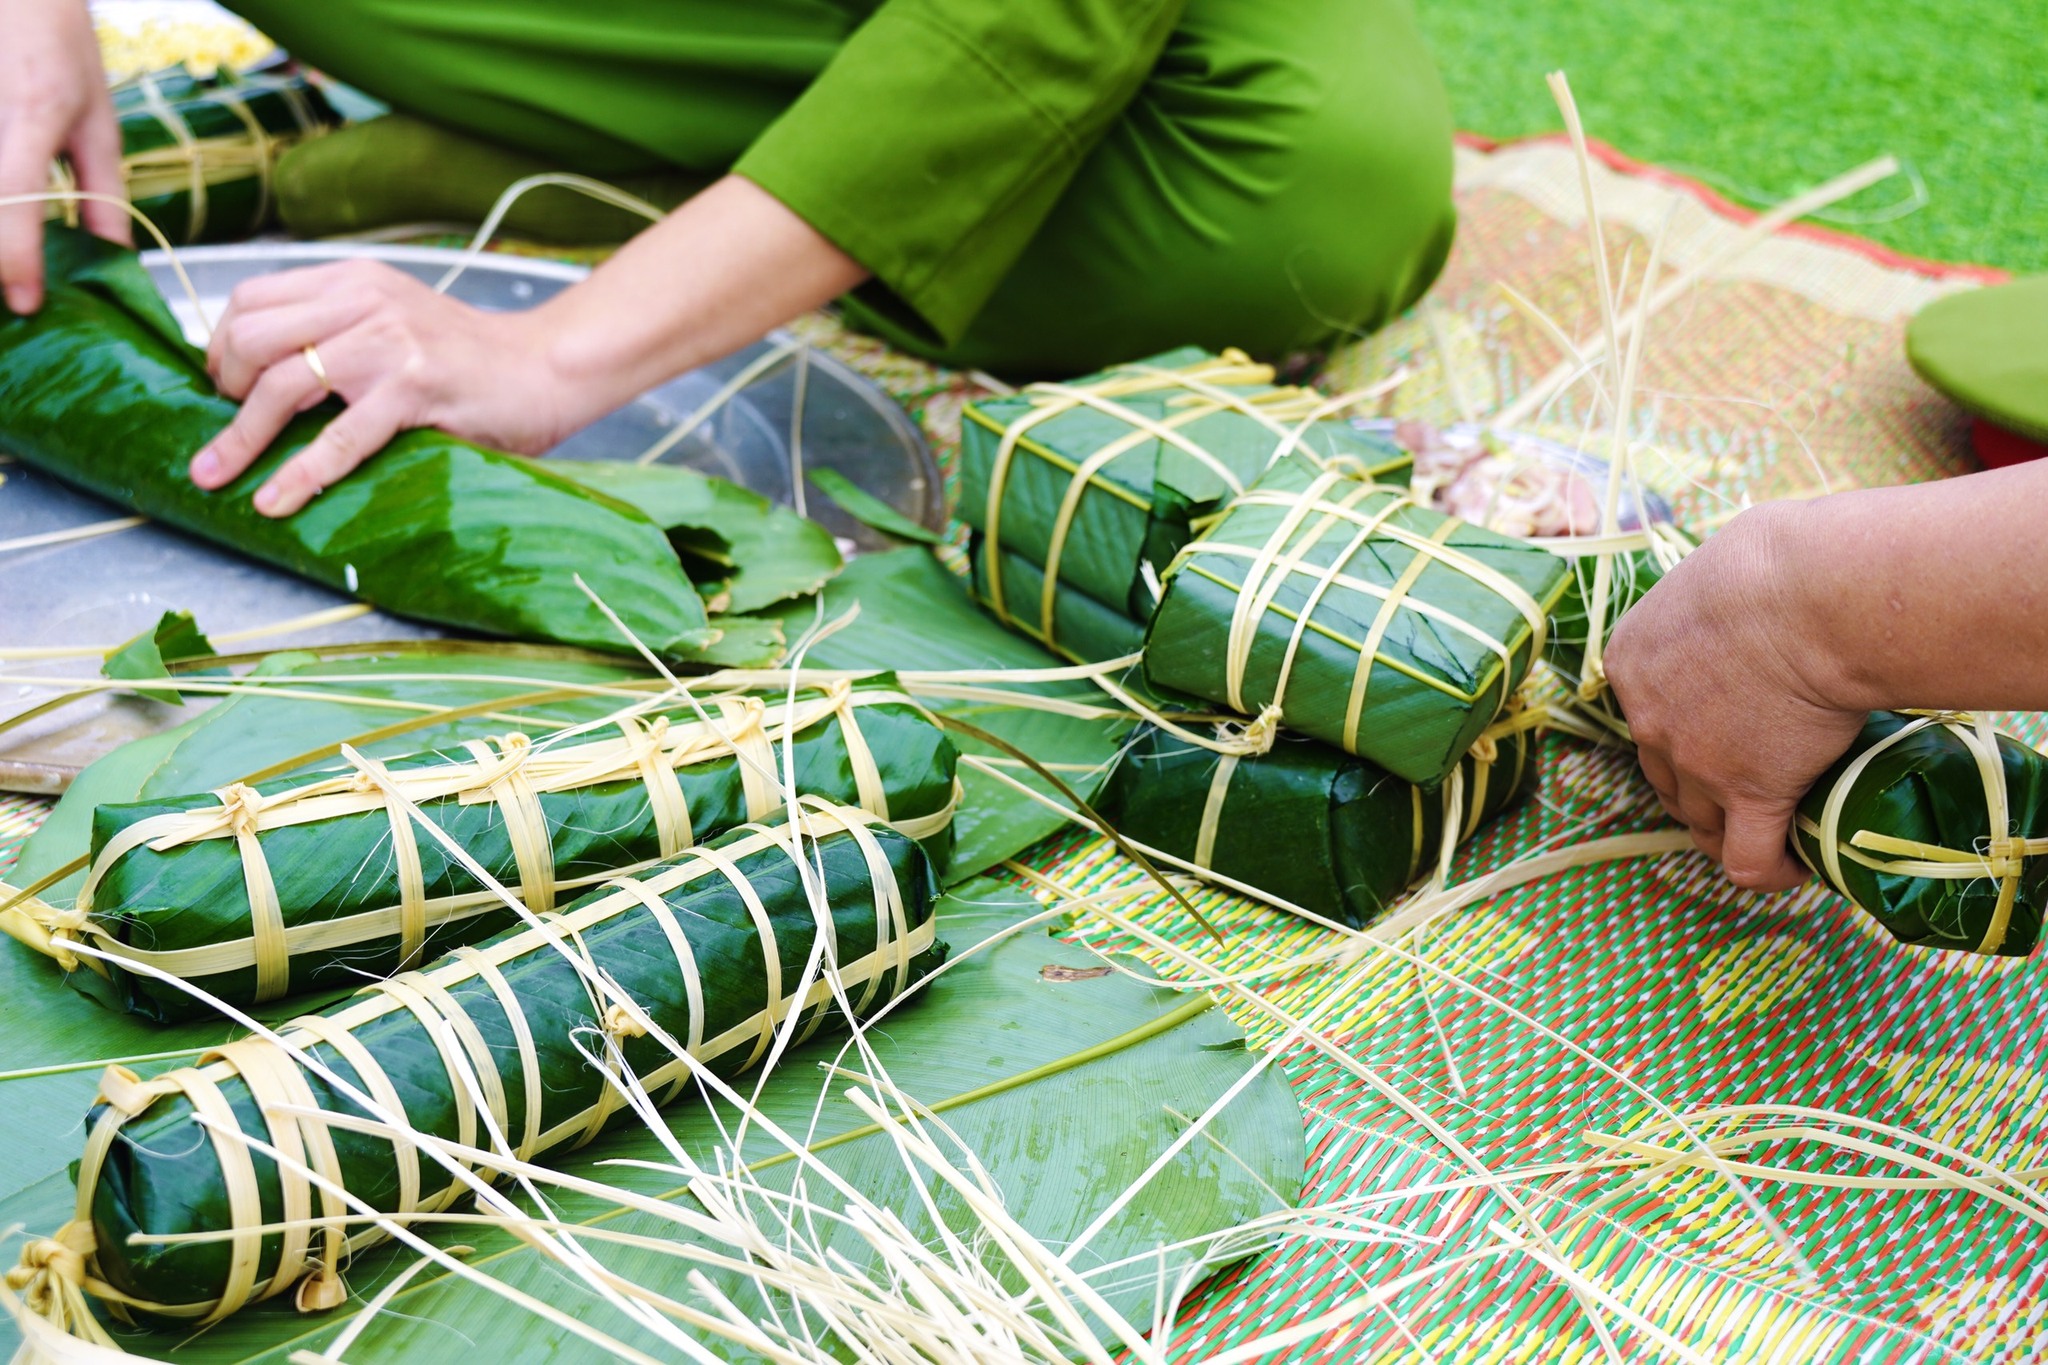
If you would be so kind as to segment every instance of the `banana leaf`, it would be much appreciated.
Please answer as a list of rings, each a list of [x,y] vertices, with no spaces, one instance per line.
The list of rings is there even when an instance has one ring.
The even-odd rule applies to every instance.
[[[1146,569],[1158,574],[1193,536],[1194,522],[1251,484],[1284,448],[1300,450],[1306,459],[1351,461],[1374,477],[1405,478],[1413,457],[1381,438],[1331,419],[1309,420],[1323,402],[1314,392],[1273,385],[1273,371],[1232,350],[1217,356],[1189,347],[1067,383],[1033,385],[1015,396],[985,399],[964,409],[958,513],[988,544],[987,568],[976,590],[997,617],[1060,649],[1060,609],[1047,604],[1043,581],[1051,574],[1054,601],[1074,590],[1139,622],[1149,618],[1153,600]],[[1005,576],[1012,553],[1038,566],[1038,591],[1029,591]]]
[[[1224,1012],[1123,974],[1102,975],[1093,953],[1015,926],[1043,908],[1013,888],[983,879],[942,903],[938,915],[955,958],[866,1036],[885,1069],[906,1092],[935,1109],[981,1162],[1019,1220],[1045,1245],[1064,1249],[1184,1127],[1177,1115],[1203,1113],[1255,1060]],[[1150,1323],[1161,1285],[1258,1251],[1262,1239],[1236,1227],[1294,1203],[1301,1184],[1303,1138],[1298,1111],[1278,1070],[1267,1070],[1168,1165],[1073,1260],[1129,1321]],[[349,1287],[360,1300],[395,1287],[388,1309],[369,1322],[345,1358],[399,1362],[443,1359],[455,1347],[513,1365],[589,1358],[593,1348],[563,1327],[520,1312],[485,1290],[436,1268],[393,1287],[415,1258],[367,1250],[348,1266]],[[761,1081],[755,1100],[762,1114],[809,1141],[817,1159],[878,1204],[896,1211],[917,1239],[937,1246],[938,1232],[893,1143],[845,1100],[848,1067],[862,1068],[837,1039],[822,1037],[793,1048]],[[687,1102],[666,1111],[667,1136],[627,1124],[582,1149],[549,1154],[549,1165],[648,1197],[688,1203],[668,1140],[708,1167],[740,1127],[730,1105]],[[93,1093],[94,1076],[82,1071],[48,1081],[0,1078],[0,1092],[17,1114],[43,1116],[44,1148],[24,1162],[13,1152],[0,1221],[47,1233],[71,1215],[74,1187],[55,1148],[78,1152],[77,1116]],[[294,1351],[328,1352],[353,1313],[308,1317],[273,1298],[206,1330],[116,1331],[127,1350],[193,1365],[283,1365]],[[490,1226],[417,1229],[437,1246],[470,1245],[466,1265],[660,1359],[674,1353],[529,1246]],[[551,1212],[567,1225],[689,1241],[673,1224],[585,1194],[549,1190]],[[591,1240],[586,1246],[611,1271],[700,1307],[706,1302],[681,1282],[686,1261]],[[740,1151],[769,1190],[790,1189],[798,1169],[756,1123]],[[762,1303],[737,1275],[706,1267],[714,1288],[762,1313],[794,1316],[785,1296]],[[0,1068],[51,1053],[30,1031],[0,1034]],[[832,1248],[862,1273],[882,1273],[871,1247],[838,1235]],[[971,1241],[977,1225],[954,1201],[938,1206],[946,1229]],[[704,1334],[717,1358],[752,1364],[759,1353]],[[843,1202],[814,1177],[805,1188],[829,1213]],[[984,1257],[1010,1281],[1000,1249],[987,1246]],[[0,1317],[0,1352],[11,1349],[10,1324]],[[858,1345],[832,1343],[843,1358],[858,1359]],[[57,1008],[94,1012],[73,996]]]
[[[480,1129],[461,1068],[475,1067],[494,1126],[530,1158],[588,1138],[631,1110],[610,1086],[609,1069],[622,1066],[670,1101],[694,1089],[692,1070],[665,1045],[666,1034],[718,1075],[748,1071],[765,1056],[784,1012],[799,1010],[804,1034],[843,1018],[823,982],[797,995],[824,916],[829,915],[829,951],[856,1016],[872,1013],[945,958],[932,911],[937,884],[918,844],[856,811],[823,805],[805,816],[806,844],[793,848],[789,828],[737,831],[570,905],[546,931],[522,925],[416,973],[369,988],[360,999],[298,1023],[286,1038],[318,1062],[316,1069],[262,1038],[227,1045],[216,1059],[141,1083],[110,1074],[92,1114],[79,1180],[79,1211],[93,1225],[98,1278],[167,1318],[222,1318],[249,1300],[287,1291],[308,1274],[338,1283],[345,1238],[250,1234],[255,1264],[233,1243],[131,1244],[131,1235],[210,1231],[275,1222],[309,1197],[304,1176],[210,1135],[195,1117],[232,1111],[246,1133],[266,1134],[289,1150],[321,1153],[313,1131],[332,1135],[322,1173],[382,1213],[442,1208],[467,1191],[413,1147],[308,1121],[300,1131],[268,1105],[305,1103],[331,1113],[368,1114],[357,1094],[397,1103],[417,1131],[475,1146]],[[253,1178],[261,1209],[242,1202],[237,1187]],[[609,1068],[591,1064],[587,1049],[615,1048]],[[358,1234],[349,1251],[383,1239],[374,1228]],[[807,873],[822,887],[817,908],[806,891]],[[345,1207],[317,1198],[330,1214]]]
[[[185,474],[189,458],[233,418],[236,406],[216,393],[198,351],[187,344],[134,254],[77,231],[55,227],[46,234],[49,297],[34,316],[0,315],[0,448],[108,500],[398,613],[462,629],[618,652],[631,647],[573,580],[579,575],[649,648],[685,661],[719,638],[665,534],[640,512],[528,462],[425,430],[404,433],[352,475],[289,518],[269,519],[254,511],[250,495],[283,462],[314,439],[340,408],[332,401],[299,417],[247,473],[222,490],[203,492]]]
[[[1367,927],[1438,863],[1447,816],[1455,819],[1455,842],[1461,844],[1533,792],[1539,777],[1534,729],[1511,721],[1459,763],[1460,782],[1427,790],[1315,740],[1282,732],[1269,752],[1254,756],[1226,756],[1149,725],[1130,741],[1104,793],[1100,808],[1126,838],[1353,929]]]
[[[920,840],[941,868],[950,847],[955,755],[951,744],[889,677],[793,697],[705,699],[714,727],[688,711],[528,744],[519,736],[388,760],[383,766],[468,853],[537,910],[616,875],[634,873],[697,842],[784,811],[782,739],[789,737],[789,784],[800,794],[861,807]],[[490,936],[516,922],[514,914],[442,847],[397,828],[381,794],[347,766],[258,784],[98,807],[93,820],[93,865],[75,904],[88,914],[79,932],[109,950],[162,969],[236,1006],[352,985]],[[207,1008],[171,984],[115,966],[110,977],[120,1007],[160,1020],[188,1017]],[[418,919],[401,929],[408,902]]]
[[[1825,882],[1906,944],[2001,956],[2029,956],[2039,940],[2048,890],[2048,757],[1993,728],[1987,718],[1878,711],[1869,717],[1857,741],[1820,779],[1801,802],[1793,839],[1798,854]]]
[[[1565,592],[1570,569],[1549,551],[1444,516],[1409,500],[1405,492],[1292,456],[1279,461],[1172,565],[1145,642],[1144,672],[1154,686],[1204,698],[1285,726],[1366,758],[1406,781],[1429,787],[1443,781],[1515,693],[1542,649],[1546,618]]]
[[[1054,597],[1054,630],[1044,633],[1023,617],[1013,617],[1010,626],[1065,658],[1077,662],[1097,662],[1134,655],[1142,649],[1145,624],[1077,590],[1063,587]],[[1001,575],[1009,590],[1030,601],[1043,589],[1043,569],[1014,551],[1003,551]],[[970,551],[974,592],[981,601],[989,601],[989,546],[985,537],[975,535]]]
[[[277,158],[287,149],[339,123],[321,92],[301,75],[223,74],[205,81],[179,68],[137,76],[113,88],[112,96],[121,134],[123,175],[131,202],[176,244],[243,240],[266,229],[276,217],[272,175]]]
[[[544,459],[537,462],[542,468],[636,509],[665,531],[701,590],[720,612],[750,613],[789,599],[813,594],[842,569],[845,560],[827,528],[742,486],[683,467],[610,461]]]
[[[959,579],[925,549],[914,546],[857,558],[811,602],[782,608],[779,618],[793,643],[817,625],[857,609],[856,621],[805,646],[802,658],[805,667],[993,674],[1062,668],[1066,662],[1000,626],[976,607]],[[952,698],[920,692],[920,697],[936,714],[966,722],[1049,767],[1083,800],[1092,800],[1108,777],[1121,742],[1138,723],[1088,680],[996,679],[981,682],[975,695]],[[1070,824],[1016,787],[1017,782],[1064,805],[1064,797],[1011,753],[955,732],[956,747],[976,761],[961,763],[962,795],[954,826],[955,845],[947,873],[954,882],[987,870]],[[1094,714],[1072,714],[1048,707],[1091,708]],[[979,761],[1000,767],[1001,778],[977,766]]]

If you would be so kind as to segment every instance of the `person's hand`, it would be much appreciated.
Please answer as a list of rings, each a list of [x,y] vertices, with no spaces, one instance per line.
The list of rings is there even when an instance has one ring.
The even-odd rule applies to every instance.
[[[601,411],[570,415],[565,387],[552,371],[538,313],[487,313],[440,294],[407,274],[378,263],[358,261],[286,271],[250,280],[236,288],[208,346],[207,367],[224,394],[243,401],[242,411],[191,462],[190,475],[201,488],[221,488],[247,469],[296,415],[337,394],[349,405],[314,441],[276,471],[253,496],[256,510],[275,518],[295,513],[406,429],[429,426],[514,454],[539,454]]]
[[[1784,539],[1798,535],[1801,511],[1795,504],[1771,504],[1748,510],[1703,544],[1619,620],[1604,659],[1608,677],[1637,744],[1641,766],[1667,811],[1690,828],[1697,847],[1719,861],[1735,883],[1756,890],[1780,890],[1796,885],[1808,875],[1786,842],[1798,803],[1821,773],[1852,745],[1867,713],[1844,704],[1840,668],[1807,625],[1811,608],[1785,562]]]
[[[68,156],[80,190],[124,198],[120,137],[86,0],[0,0],[0,201],[48,190],[51,163],[60,152]],[[47,207],[42,202],[0,206],[0,282],[8,309],[20,315],[39,309],[43,294],[42,224]],[[125,245],[131,242],[129,218],[113,203],[86,202],[80,218],[92,233]]]

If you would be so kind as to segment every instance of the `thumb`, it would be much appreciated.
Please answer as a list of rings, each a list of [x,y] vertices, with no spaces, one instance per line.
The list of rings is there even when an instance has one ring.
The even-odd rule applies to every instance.
[[[1794,803],[1751,802],[1727,806],[1722,852],[1723,867],[1729,878],[1739,886],[1758,891],[1783,891],[1798,885],[1807,879],[1809,872],[1790,849],[1789,839],[1796,810]]]

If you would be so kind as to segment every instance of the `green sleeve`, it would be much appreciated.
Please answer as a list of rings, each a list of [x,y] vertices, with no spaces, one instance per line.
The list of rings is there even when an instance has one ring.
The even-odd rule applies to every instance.
[[[1178,19],[1184,0],[887,0],[849,39],[814,83],[749,149],[734,170],[767,190],[874,274],[862,300],[941,346],[958,339],[1045,219],[1083,159],[1138,91]]]

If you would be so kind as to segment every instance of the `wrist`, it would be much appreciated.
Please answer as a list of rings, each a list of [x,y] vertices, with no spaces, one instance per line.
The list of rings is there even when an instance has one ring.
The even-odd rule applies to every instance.
[[[1832,510],[1826,500],[1763,503],[1744,514],[1742,520],[1753,524],[1758,589],[1771,605],[1763,614],[1777,639],[1780,654],[1800,694],[1813,706],[1830,711],[1865,712],[1882,707],[1880,680],[1873,675],[1868,620],[1851,610],[1838,581],[1845,567],[1832,533]]]

